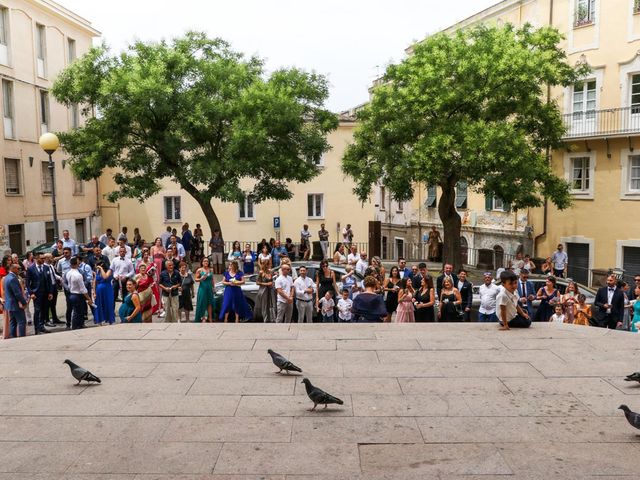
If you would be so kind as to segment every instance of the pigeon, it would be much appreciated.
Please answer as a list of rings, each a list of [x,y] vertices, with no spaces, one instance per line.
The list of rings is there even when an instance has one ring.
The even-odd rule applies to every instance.
[[[314,404],[314,406],[308,411],[314,411],[318,404],[324,404],[326,410],[328,404],[336,404],[343,405],[344,402],[340,399],[331,395],[324,391],[312,385],[309,379],[305,378],[300,382],[305,384],[307,394]]]
[[[625,381],[635,381],[640,382],[640,372],[635,372],[631,374],[626,376]]]
[[[100,377],[99,378],[87,370],[79,366],[67,358],[64,362],[65,364],[69,365],[72,374],[75,379],[78,380],[78,386],[84,379],[87,383],[94,382],[101,383]]]
[[[629,409],[627,405],[621,405],[617,408],[623,410],[626,418],[630,425],[631,425],[637,429],[640,429],[640,414],[634,412]]]
[[[302,372],[302,369],[301,369],[292,363],[286,358],[270,349],[267,350],[270,355],[274,364],[280,369],[277,373],[281,373],[284,369],[287,374],[291,371]]]

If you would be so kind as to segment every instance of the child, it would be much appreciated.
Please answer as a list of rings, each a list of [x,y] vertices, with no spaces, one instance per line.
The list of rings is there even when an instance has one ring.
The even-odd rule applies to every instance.
[[[349,293],[349,298],[353,300],[352,294],[357,287],[357,279],[353,272],[353,268],[350,264],[345,267],[346,274],[341,278],[342,286],[345,290],[346,288]]]
[[[335,303],[332,297],[332,291],[327,291],[324,297],[319,300],[320,307],[319,310],[321,310],[323,322],[328,323],[334,323],[334,316],[333,318]]]
[[[347,288],[343,288],[341,294],[342,292],[342,298],[338,302],[338,317],[340,322],[351,322],[351,310],[353,302],[349,297],[349,291]]]
[[[592,315],[592,310],[591,306],[586,304],[586,296],[583,294],[579,294],[577,297],[578,303],[575,315],[573,324],[576,325],[590,326],[590,322]]]
[[[565,314],[564,314],[562,305],[557,304],[555,307],[555,312],[551,317],[549,321],[557,324],[561,324],[565,323],[565,318],[566,320]]]
[[[501,273],[500,277],[503,288],[497,296],[496,301],[498,317],[501,325],[500,330],[508,330],[511,328],[529,328],[531,324],[528,313],[521,308],[516,294],[514,294],[517,288],[518,276],[513,272],[508,270]]]

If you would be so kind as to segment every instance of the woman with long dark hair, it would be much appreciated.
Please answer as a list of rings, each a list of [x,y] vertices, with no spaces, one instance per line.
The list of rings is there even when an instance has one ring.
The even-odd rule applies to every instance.
[[[386,297],[385,304],[388,314],[385,321],[390,323],[392,314],[397,311],[398,303],[398,293],[400,286],[401,279],[399,274],[399,270],[397,266],[392,266],[389,277],[385,280],[383,289],[386,293]]]

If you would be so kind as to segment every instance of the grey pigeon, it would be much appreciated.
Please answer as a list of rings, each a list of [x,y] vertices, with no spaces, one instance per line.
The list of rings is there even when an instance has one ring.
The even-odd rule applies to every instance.
[[[305,384],[307,394],[314,404],[313,408],[308,411],[314,411],[318,404],[324,404],[326,410],[328,404],[336,404],[343,405],[344,402],[340,399],[331,395],[324,391],[312,385],[309,379],[305,378],[300,382]]]
[[[630,410],[627,405],[620,405],[618,408],[624,411],[625,416],[630,425],[637,429],[640,429],[640,415]]]
[[[284,369],[287,374],[291,371],[302,372],[302,369],[301,369],[292,363],[286,358],[270,349],[267,350],[270,355],[274,364],[280,369],[278,373],[281,373]]]
[[[631,374],[626,376],[625,381],[635,381],[640,382],[640,372],[635,372]]]
[[[65,364],[69,365],[72,374],[75,379],[78,380],[78,386],[83,380],[89,382],[87,383],[94,382],[101,383],[101,380],[96,376],[87,370],[79,366],[67,358],[64,362]]]

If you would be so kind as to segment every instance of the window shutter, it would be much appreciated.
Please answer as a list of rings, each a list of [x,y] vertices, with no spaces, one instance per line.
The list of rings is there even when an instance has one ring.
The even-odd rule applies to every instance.
[[[437,206],[437,187],[435,186],[429,186],[427,190],[427,198],[425,202],[425,206],[428,208],[436,208]]]
[[[467,208],[468,187],[466,182],[459,182],[456,188],[456,201],[455,199],[456,208],[462,209]]]
[[[493,209],[493,197],[488,195],[485,195],[485,210],[488,211],[492,211]]]
[[[16,159],[5,159],[5,183],[6,193],[13,194],[20,194],[19,175],[19,161]]]
[[[503,210],[506,212],[510,212],[511,210],[511,204],[506,202],[503,202]]]

